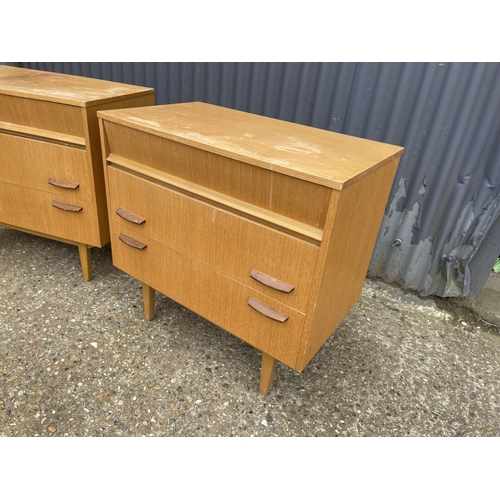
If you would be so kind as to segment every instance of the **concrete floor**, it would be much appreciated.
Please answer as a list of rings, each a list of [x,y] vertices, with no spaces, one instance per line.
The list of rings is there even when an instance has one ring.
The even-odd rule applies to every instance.
[[[489,332],[485,324],[463,321],[437,306],[434,300],[424,300],[380,282],[367,280],[359,301],[301,374],[278,362],[273,388],[265,398],[258,391],[261,354],[257,350],[167,298],[157,294],[156,318],[149,322],[143,318],[141,283],[113,266],[110,246],[93,250],[94,277],[89,283],[82,279],[76,247],[0,227],[0,436],[157,436],[264,436],[345,437],[354,436],[500,436],[500,337]]]
[[[489,277],[479,297],[477,302],[474,306],[474,308],[478,314],[482,316],[486,320],[500,326],[500,273],[492,272]]]

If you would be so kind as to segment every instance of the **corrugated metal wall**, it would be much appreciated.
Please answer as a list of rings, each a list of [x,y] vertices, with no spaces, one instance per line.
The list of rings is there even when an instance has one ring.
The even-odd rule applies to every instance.
[[[370,266],[370,274],[415,290],[423,295],[464,296],[469,293],[471,280],[469,263],[500,212],[500,63],[162,63],[19,63],[24,67],[73,74],[154,87],[158,104],[198,100],[329,130],[405,146],[405,151],[393,187]]]

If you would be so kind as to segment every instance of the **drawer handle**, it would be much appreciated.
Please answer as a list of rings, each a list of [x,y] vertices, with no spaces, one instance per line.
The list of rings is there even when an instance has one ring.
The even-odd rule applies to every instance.
[[[254,279],[267,286],[272,288],[286,293],[290,293],[295,288],[294,286],[278,280],[272,277],[257,270],[252,269],[250,276]]]
[[[74,212],[78,212],[82,210],[83,208],[84,207],[63,203],[55,200],[52,202],[52,206],[62,210]]]
[[[63,188],[68,189],[75,189],[79,187],[79,185],[80,184],[67,181],[52,178],[48,178],[48,183],[54,186]]]
[[[126,220],[139,225],[144,223],[147,220],[131,212],[119,207],[116,211],[117,215]]]
[[[271,319],[275,320],[282,323],[288,319],[288,316],[262,303],[256,299],[249,297],[248,301],[248,305],[260,313]]]
[[[146,249],[147,245],[126,235],[122,233],[120,233],[119,238],[121,241],[130,246],[138,249],[141,250]]]

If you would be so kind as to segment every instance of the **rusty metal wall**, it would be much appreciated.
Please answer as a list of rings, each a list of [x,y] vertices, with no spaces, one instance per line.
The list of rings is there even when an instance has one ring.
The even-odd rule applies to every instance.
[[[382,65],[370,68],[365,66],[358,80],[361,89],[370,89],[379,96],[367,96],[369,111],[365,116],[359,108],[347,112],[354,125],[361,128],[361,134],[372,139],[393,141],[406,147],[406,151],[392,190],[370,267],[370,273],[401,284],[424,295],[434,294],[447,297],[465,296],[469,293],[471,282],[482,278],[470,276],[470,263],[486,235],[499,215],[500,165],[500,64],[440,63],[430,64]],[[351,133],[354,127],[349,123],[343,132]],[[398,239],[402,243],[398,246],[393,246]]]
[[[20,66],[155,87],[156,104],[198,100],[329,130],[405,146],[405,151],[397,173],[370,266],[369,274],[417,291],[422,295],[464,296],[469,293],[471,282],[482,280],[482,276],[471,276],[470,263],[500,213],[500,63],[320,63],[316,62],[194,63],[25,63]]]

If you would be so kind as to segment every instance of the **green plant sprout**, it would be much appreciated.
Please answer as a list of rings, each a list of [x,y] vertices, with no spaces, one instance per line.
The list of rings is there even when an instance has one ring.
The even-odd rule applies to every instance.
[[[496,273],[499,273],[500,271],[500,256],[496,261],[493,267],[493,271]]]

